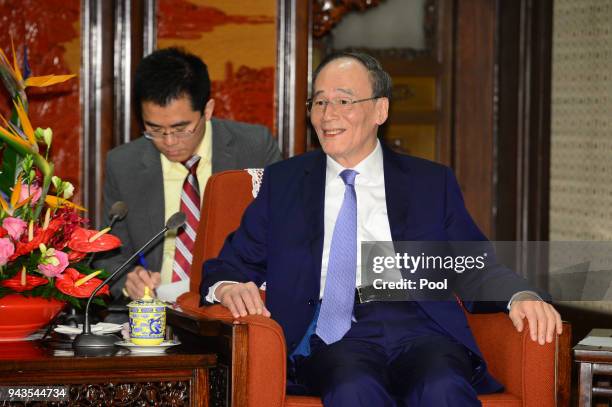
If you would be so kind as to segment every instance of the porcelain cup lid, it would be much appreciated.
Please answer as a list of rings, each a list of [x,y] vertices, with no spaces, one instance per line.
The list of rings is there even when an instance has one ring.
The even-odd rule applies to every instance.
[[[131,307],[156,306],[166,306],[165,303],[151,296],[151,293],[149,287],[145,287],[145,291],[144,296],[140,299],[132,301],[126,305],[131,308]]]

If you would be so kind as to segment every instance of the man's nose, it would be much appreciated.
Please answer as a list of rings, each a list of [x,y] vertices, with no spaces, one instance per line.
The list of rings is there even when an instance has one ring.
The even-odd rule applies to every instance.
[[[165,131],[162,136],[162,141],[167,145],[173,145],[177,144],[178,140],[178,139],[174,133],[175,132],[169,131]]]
[[[333,118],[337,117],[337,106],[331,103],[327,103],[327,104],[323,106],[322,116],[323,120],[330,120],[328,119]]]

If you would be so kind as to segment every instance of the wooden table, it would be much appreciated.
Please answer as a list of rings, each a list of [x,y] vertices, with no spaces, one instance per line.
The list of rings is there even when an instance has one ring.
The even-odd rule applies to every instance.
[[[216,320],[208,320],[199,315],[184,311],[179,308],[167,308],[167,323],[172,326],[174,332],[180,337],[182,342],[193,347],[203,348],[213,352],[217,355],[217,367],[211,370],[210,386],[211,396],[211,407],[241,407],[247,405],[247,353],[248,349],[247,332],[247,325],[243,323],[229,323]],[[234,349],[240,349],[240,352],[234,352]]]
[[[612,386],[609,385],[612,380],[612,346],[586,346],[579,344],[574,347],[574,361],[578,364],[579,376],[579,394],[578,405],[581,407],[591,406],[595,397],[603,397],[612,398]]]
[[[210,372],[216,366],[217,358],[215,354],[207,353],[180,345],[169,349],[163,354],[141,354],[131,353],[125,349],[114,348],[115,354],[87,356],[76,356],[72,350],[51,349],[38,341],[30,342],[0,342],[0,385],[69,385],[70,400],[80,405],[183,405],[207,407],[211,405],[209,398]],[[215,401],[212,405],[225,405]]]

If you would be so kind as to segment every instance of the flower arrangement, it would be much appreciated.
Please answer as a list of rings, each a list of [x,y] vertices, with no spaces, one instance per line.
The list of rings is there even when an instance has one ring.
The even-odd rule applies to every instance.
[[[49,152],[54,135],[50,128],[33,128],[27,113],[28,105],[25,89],[32,86],[41,87],[53,85],[71,79],[74,75],[29,76],[29,67],[24,56],[24,76],[20,71],[13,45],[12,50],[13,66],[6,55],[0,48],[0,77],[12,101],[13,109],[9,120],[0,115],[0,298],[10,294],[19,293],[25,296],[52,298],[68,302],[77,307],[102,283],[101,279],[106,277],[105,272],[91,269],[85,260],[90,253],[115,249],[121,244],[119,239],[107,233],[108,229],[100,231],[87,229],[88,219],[81,216],[85,209],[69,200],[74,194],[74,185],[55,176],[53,163],[49,161]],[[98,295],[107,295],[109,291],[107,286],[98,291]],[[94,302],[104,304],[101,298],[97,297]]]

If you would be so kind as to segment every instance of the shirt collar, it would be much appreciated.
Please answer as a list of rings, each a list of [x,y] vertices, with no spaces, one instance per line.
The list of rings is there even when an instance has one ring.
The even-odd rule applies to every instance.
[[[383,168],[383,158],[382,149],[380,144],[380,140],[377,139],[376,146],[374,150],[364,159],[354,167],[352,169],[360,173],[355,182],[361,184],[368,183],[377,183],[382,180]],[[331,157],[327,154],[326,159],[326,175],[327,183],[339,177],[339,175],[345,168]]]

